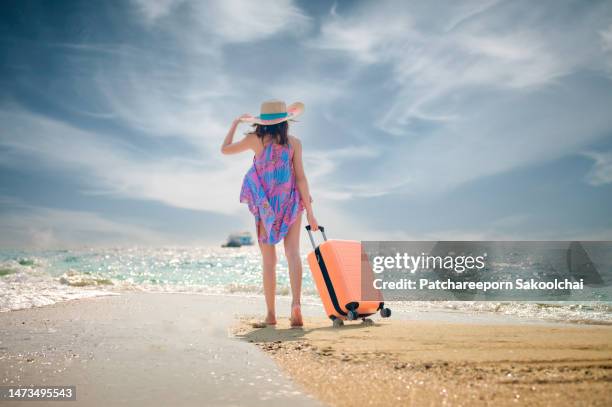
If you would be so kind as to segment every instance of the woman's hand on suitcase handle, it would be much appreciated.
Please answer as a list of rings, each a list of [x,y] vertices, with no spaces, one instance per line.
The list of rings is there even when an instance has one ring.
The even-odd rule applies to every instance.
[[[307,219],[308,223],[310,226],[312,231],[317,231],[318,229],[318,223],[313,213],[307,213]]]

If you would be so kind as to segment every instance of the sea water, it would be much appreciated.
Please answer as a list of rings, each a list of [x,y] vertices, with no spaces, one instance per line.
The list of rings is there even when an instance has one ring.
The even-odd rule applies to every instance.
[[[0,250],[0,311],[7,311],[51,304],[62,301],[96,296],[115,295],[128,291],[234,295],[262,296],[261,258],[257,247],[248,246],[239,248],[174,247],[156,248],[132,247],[102,248],[88,248],[64,250],[42,250],[36,251]],[[402,312],[436,310],[443,310],[466,313],[498,313],[533,319],[553,320],[567,322],[612,324],[612,298],[602,298],[601,301],[563,302],[507,302],[485,301],[406,301],[393,304],[394,311]],[[279,263],[277,267],[277,291],[279,295],[290,295],[290,285],[286,260],[279,249]],[[303,295],[306,303],[320,304],[318,296],[306,262],[304,263]]]
[[[152,248],[134,247],[28,251],[0,250],[0,311],[12,310],[50,304],[67,299],[104,295],[115,295],[125,291],[175,292],[238,295],[262,295],[261,260],[258,248],[249,246],[239,248]],[[277,267],[277,292],[281,295],[288,295],[290,291],[287,263],[279,249],[279,263]],[[305,265],[303,292],[307,297],[316,295],[311,277]]]

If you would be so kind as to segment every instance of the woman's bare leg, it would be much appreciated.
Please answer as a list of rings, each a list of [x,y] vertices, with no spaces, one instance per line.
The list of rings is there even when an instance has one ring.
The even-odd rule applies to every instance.
[[[303,326],[301,311],[301,296],[302,274],[302,264],[299,247],[300,241],[301,214],[290,227],[288,232],[284,239],[284,247],[288,265],[292,296],[291,321],[292,326]]]
[[[265,321],[266,324],[276,324],[275,304],[276,284],[276,263],[277,261],[275,245],[259,242],[259,245],[262,256],[263,276],[263,284],[267,310],[267,315]],[[263,234],[265,237],[265,230],[262,224],[261,229],[263,229]],[[257,233],[262,233],[259,229]]]

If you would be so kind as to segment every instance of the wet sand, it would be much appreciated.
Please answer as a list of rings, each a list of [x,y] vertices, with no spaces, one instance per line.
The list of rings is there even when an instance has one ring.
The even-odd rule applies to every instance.
[[[173,294],[127,293],[119,296],[93,298],[71,301],[38,308],[0,313],[0,385],[76,385],[77,401],[54,402],[0,402],[8,406],[201,406],[288,406],[317,406],[321,404],[292,383],[266,354],[251,345],[231,337],[228,330],[237,315],[263,311],[263,300],[259,298]],[[279,300],[279,310],[289,312],[289,300]]]
[[[514,323],[500,324],[386,320],[367,326],[352,322],[339,329],[331,328],[328,320],[321,318],[308,318],[304,329],[290,329],[284,321],[275,328],[256,329],[250,326],[250,319],[244,318],[235,329],[235,335],[267,352],[295,381],[330,406],[372,405],[377,406],[403,405],[426,406],[450,405],[455,406],[491,405],[568,406],[612,406],[612,326],[572,326],[564,324],[526,324]]]

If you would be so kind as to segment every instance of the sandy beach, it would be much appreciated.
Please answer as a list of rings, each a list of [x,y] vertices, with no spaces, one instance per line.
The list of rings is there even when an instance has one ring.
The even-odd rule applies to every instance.
[[[306,320],[306,328],[302,330],[291,329],[284,323],[275,328],[253,329],[246,318],[235,330],[236,335],[266,351],[295,381],[324,402],[332,406],[374,405],[379,406],[402,405],[427,406],[449,405],[456,406],[490,405],[569,406],[609,406],[612,402],[612,326],[572,326],[559,324],[477,323],[404,320],[377,321],[374,325],[349,324],[339,329],[330,328],[329,321],[321,318]]]
[[[339,329],[331,328],[318,304],[304,305],[305,325],[304,329],[290,329],[286,316],[289,309],[289,298],[278,298],[279,326],[256,329],[249,324],[263,315],[263,301],[261,297],[181,294],[133,293],[69,301],[43,307],[0,313],[0,380],[2,385],[77,385],[77,402],[51,402],[55,406],[106,406],[110,405],[143,406],[229,406],[297,406],[412,405],[417,406],[460,405],[609,405],[612,399],[612,327],[529,322],[502,316],[472,315],[461,313],[398,313],[389,320],[376,319],[373,325],[350,323]],[[11,402],[10,405],[43,405],[39,402]]]

